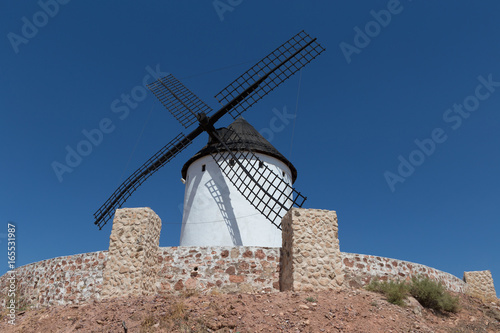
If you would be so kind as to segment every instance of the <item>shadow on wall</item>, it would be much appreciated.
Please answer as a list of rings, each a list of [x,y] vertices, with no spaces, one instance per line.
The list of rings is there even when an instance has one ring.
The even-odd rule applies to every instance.
[[[211,195],[217,205],[226,225],[232,241],[233,246],[242,246],[243,244],[239,228],[236,219],[229,195],[228,196],[229,190],[223,179],[217,184],[213,181],[213,176],[211,180],[205,184]]]
[[[191,207],[193,203],[194,197],[194,191],[191,191],[190,196],[184,200],[183,216],[182,220],[181,233],[180,239],[182,244],[182,238],[184,234],[185,230],[185,225],[184,221],[188,220],[190,210],[188,209],[187,211],[186,207]],[[196,189],[201,181],[201,176],[197,176],[199,177],[195,177],[195,178],[192,185],[191,184],[189,185]]]

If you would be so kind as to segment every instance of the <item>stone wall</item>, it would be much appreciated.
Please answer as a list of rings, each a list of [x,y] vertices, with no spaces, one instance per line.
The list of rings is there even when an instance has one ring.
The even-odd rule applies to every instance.
[[[492,276],[489,270],[479,271],[464,272],[464,276],[463,279],[467,284],[469,286],[468,293],[473,296],[482,298],[489,301],[497,299]]]
[[[441,281],[448,290],[458,292],[465,292],[467,289],[467,283],[452,275],[427,266],[410,262],[376,256],[359,254],[347,253],[341,253],[342,261],[344,265],[343,269],[347,285],[354,287],[359,287],[368,284],[373,278],[378,277],[382,280],[409,280],[413,276],[419,276],[427,277],[436,281]]]
[[[49,259],[17,268],[15,272],[18,304],[36,307],[60,304],[76,304],[99,298],[137,294],[168,293],[180,293],[193,290],[203,293],[214,291],[225,293],[236,292],[273,292],[281,290],[308,290],[335,289],[342,286],[361,287],[375,277],[379,277],[383,280],[409,279],[413,276],[422,275],[441,282],[451,291],[468,292],[485,299],[496,297],[490,271],[464,273],[464,278],[470,285],[450,274],[419,264],[376,256],[339,252],[337,215],[332,211],[309,209],[293,209],[283,218],[283,248],[243,247],[157,247],[161,221],[150,208],[117,210],[110,240],[110,250]],[[10,273],[0,277],[0,299],[4,304],[8,290]]]
[[[279,292],[279,272],[280,248],[238,247],[161,247],[156,258],[154,283],[155,293],[178,293],[195,290],[201,293],[216,291],[224,293],[239,292]],[[15,269],[17,295],[21,295],[20,304],[34,307],[83,303],[92,299],[102,299],[103,273],[107,265],[108,251],[97,252],[54,258],[23,266]],[[10,273],[0,276],[0,299],[5,303],[8,288]],[[123,295],[131,294],[124,290]]]
[[[18,304],[22,305],[31,305],[35,307],[61,304],[76,304],[83,303],[91,299],[100,299],[103,277],[103,271],[107,258],[107,251],[100,251],[98,252],[88,253],[54,258],[26,265],[18,268],[14,270],[16,279],[16,293],[18,297]],[[0,299],[5,302],[8,289],[8,279],[11,275],[7,273],[0,278]]]
[[[292,208],[284,217],[282,221],[283,232],[282,237],[282,268],[280,280],[281,290],[307,290],[336,289],[341,287],[343,283],[343,273],[339,245],[337,216],[335,211],[312,209]]]
[[[157,214],[150,208],[125,208],[116,210],[111,233],[108,260],[103,274],[104,276],[102,297],[107,297],[131,295],[149,295],[156,293],[157,260],[161,227],[161,221]]]
[[[240,292],[279,291],[279,268],[280,248],[240,247],[166,247],[160,248],[158,262],[158,276],[157,289],[159,293],[170,292],[180,292],[188,290],[196,290],[203,293],[211,291],[230,292]]]
[[[280,248],[239,247],[159,247],[157,275],[155,287],[159,293],[179,292],[195,289],[202,293],[213,291],[228,292],[255,292],[262,291],[271,292],[278,291],[280,287]],[[91,299],[100,299],[103,286],[103,272],[108,255],[106,251],[61,257],[46,260],[16,268],[16,286],[25,304],[30,304],[36,307],[59,304],[76,304],[83,303]],[[380,277],[384,280],[407,279],[414,275],[428,276],[442,282],[450,291],[467,292],[467,283],[450,274],[422,265],[404,261],[368,255],[354,254],[341,252],[340,256],[343,262],[344,286],[361,287],[375,277]],[[480,293],[474,296],[485,297],[481,295],[495,295],[490,272],[477,275],[466,272],[463,277],[471,284],[482,287]],[[0,277],[0,299],[4,302],[6,298],[9,274]],[[489,286],[489,292],[482,289]]]

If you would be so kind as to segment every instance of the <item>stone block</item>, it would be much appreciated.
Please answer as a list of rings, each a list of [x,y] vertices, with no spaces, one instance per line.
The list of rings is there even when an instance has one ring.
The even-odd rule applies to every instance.
[[[101,296],[105,298],[132,295],[150,295],[156,293],[157,264],[159,251],[159,239],[161,228],[161,219],[149,208],[124,208],[116,211],[111,234],[107,262],[103,273],[104,281]]]
[[[327,289],[339,289],[343,283],[343,274],[341,256],[338,237],[338,222],[336,212],[327,210],[292,208],[284,217],[282,221],[282,245],[280,262],[281,266],[280,273],[280,291],[292,290],[297,291]],[[330,246],[318,246],[321,244],[327,244]]]
[[[467,283],[468,288],[467,293],[472,296],[480,298],[486,301],[496,301],[497,299],[492,276],[491,272],[488,270],[483,271],[476,271],[464,272],[463,280]]]

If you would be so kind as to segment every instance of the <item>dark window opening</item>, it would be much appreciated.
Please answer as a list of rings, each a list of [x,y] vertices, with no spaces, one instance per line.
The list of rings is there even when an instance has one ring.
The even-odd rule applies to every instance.
[[[285,177],[285,171],[282,171],[282,176]]]
[[[235,161],[232,157],[229,162],[230,167],[231,166],[234,166],[235,165]]]
[[[202,171],[203,173],[206,169],[206,165],[204,163],[202,166]]]
[[[261,161],[259,161],[259,168],[263,168],[264,167],[264,163]]]

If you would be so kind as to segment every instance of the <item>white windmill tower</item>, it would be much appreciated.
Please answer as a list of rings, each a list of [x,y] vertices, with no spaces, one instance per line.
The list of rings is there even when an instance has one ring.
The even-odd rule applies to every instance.
[[[182,175],[186,185],[180,246],[254,246],[281,247],[281,230],[269,222],[271,218],[277,226],[282,221],[275,221],[287,212],[284,207],[291,207],[291,187],[297,176],[297,172],[294,166],[251,125],[241,117],[226,128],[218,129],[219,136],[234,132],[241,141],[231,140],[226,141],[228,148],[236,152],[241,148],[250,148],[258,160],[247,159],[244,155],[239,157],[239,163],[250,164],[252,168],[258,169],[261,177],[255,177],[256,187],[266,187],[266,183],[272,178],[277,190],[274,196],[279,202],[269,201],[274,207],[266,207],[263,201],[259,210],[251,203],[255,199],[249,191],[242,193],[229,178],[241,174],[240,165],[230,159],[226,168],[231,171],[226,175],[211,155],[219,153],[216,147],[218,143],[210,138],[208,144],[186,162],[182,169]],[[255,196],[267,196],[264,192],[255,191]]]
[[[95,213],[95,224],[101,229],[114,214],[142,183],[187,147],[203,132],[208,132],[209,144],[189,160],[184,166],[182,173],[186,183],[181,245],[228,245],[281,246],[281,219],[293,205],[301,207],[306,198],[291,186],[296,177],[296,168],[285,158],[247,122],[240,115],[258,101],[323,52],[324,48],[306,33],[301,31],[254,65],[215,96],[222,106],[216,113],[174,77],[170,75],[151,83],[148,87],[175,118],[186,128],[197,124],[196,128],[187,135],[180,133],[127,178]],[[236,121],[226,128],[216,130],[213,125],[228,112]]]

